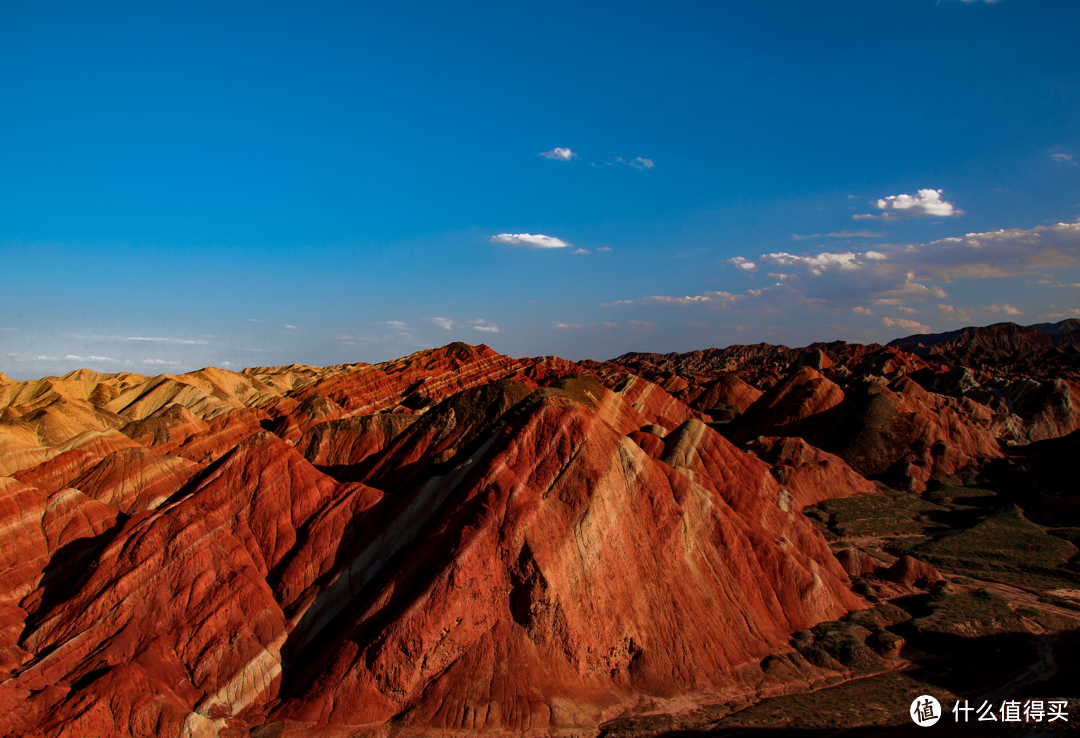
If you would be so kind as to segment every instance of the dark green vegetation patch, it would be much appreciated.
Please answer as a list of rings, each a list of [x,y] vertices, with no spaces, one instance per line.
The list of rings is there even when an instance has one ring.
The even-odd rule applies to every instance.
[[[1080,584],[1080,578],[1071,563],[1080,551],[1069,541],[1052,534],[1048,529],[1028,520],[1018,506],[1008,505],[992,512],[972,527],[954,535],[949,535],[908,547],[898,541],[894,547],[942,569],[979,578],[989,578],[1024,587],[1045,589],[1074,588]]]
[[[888,490],[885,494],[864,495],[840,499],[828,500],[806,509],[807,516],[824,525],[819,525],[828,539],[847,538],[921,536],[930,531],[942,529],[948,527],[939,519],[950,509],[910,493],[893,490]]]

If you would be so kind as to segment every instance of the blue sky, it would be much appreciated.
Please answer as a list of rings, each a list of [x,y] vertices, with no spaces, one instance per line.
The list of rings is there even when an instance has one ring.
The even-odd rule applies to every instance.
[[[156,374],[217,366],[378,361],[454,340],[484,342],[507,354],[609,358],[630,350],[678,351],[760,341],[800,346],[815,340],[883,341],[917,332],[1012,320],[1026,324],[1080,315],[1080,5],[1072,0],[878,0],[874,2],[490,3],[143,3],[0,2],[0,370],[21,379],[79,368]]]

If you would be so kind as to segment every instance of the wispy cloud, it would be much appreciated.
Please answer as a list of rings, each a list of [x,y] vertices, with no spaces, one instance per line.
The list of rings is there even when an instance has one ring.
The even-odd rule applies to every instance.
[[[611,321],[602,321],[583,324],[579,323],[557,322],[552,323],[553,329],[560,330],[594,330],[599,329],[608,330],[621,328],[623,324]],[[651,328],[653,324],[649,321],[629,320],[624,325],[634,329]]]
[[[503,233],[491,237],[490,242],[503,245],[545,249],[570,247],[571,244],[560,239],[540,234],[530,234],[526,233],[518,234]]]
[[[195,345],[207,345],[207,341],[162,337],[144,337],[136,336],[126,337],[122,336],[92,335],[74,334],[73,338],[88,340],[113,341],[136,342],[144,342],[166,344]]]
[[[582,248],[578,248],[571,252],[572,254],[579,255],[583,255],[588,254],[591,252],[589,250]]]
[[[422,319],[427,321],[444,330],[450,330],[454,327],[454,322],[451,318],[445,317],[427,317]]]
[[[595,250],[598,252],[612,252],[613,250],[612,248],[608,247],[600,247]]]
[[[734,257],[726,262],[742,271],[757,269],[768,274],[772,284],[738,293],[720,290],[686,294],[661,294],[602,303],[603,307],[653,306],[660,308],[759,314],[771,312],[847,314],[850,318],[875,316],[881,321],[872,328],[875,340],[881,340],[883,329],[910,333],[931,331],[930,323],[971,323],[979,319],[1000,320],[1023,314],[1021,309],[1010,303],[971,305],[971,298],[951,297],[944,287],[961,280],[1019,278],[1033,285],[1037,279],[1051,287],[1067,284],[1057,280],[1054,270],[1080,267],[1080,221],[1025,229],[1010,229],[945,238],[922,244],[875,244],[874,250],[827,250],[817,253],[777,252]],[[960,295],[986,294],[986,289],[964,288]],[[1048,314],[1057,314],[1070,307],[1049,309]],[[558,323],[555,328],[568,328],[577,324]]]
[[[878,219],[888,221],[898,220],[902,218],[921,217],[949,217],[963,215],[963,211],[956,208],[954,204],[942,199],[943,191],[931,189],[920,189],[915,196],[905,194],[890,196],[876,200],[873,205],[883,212],[879,215],[863,214],[852,216],[856,219]]]
[[[967,322],[973,321],[976,314],[977,310],[970,308],[958,308],[952,305],[944,304],[938,304],[937,307],[941,318],[945,320]]]
[[[910,264],[923,276],[948,282],[958,278],[992,278],[1011,277],[1025,270],[1062,268],[1080,265],[1080,222],[1037,227],[1030,229],[1006,229],[983,233],[969,233],[964,236],[941,239],[922,246],[909,246],[895,254],[895,258]]]
[[[926,334],[932,332],[931,328],[916,321],[900,318],[895,319],[887,317],[882,317],[882,324],[887,327],[897,327],[909,332],[914,333]]]
[[[118,361],[109,357],[90,355],[85,357],[71,354],[67,354],[63,360],[74,361],[108,362],[111,363]],[[41,359],[45,357],[37,357]]]
[[[498,326],[483,319],[470,320],[470,324],[473,330],[491,333],[499,333],[500,331]]]
[[[299,330],[298,326],[284,323],[280,326],[286,329],[295,330]]]
[[[396,320],[386,321],[385,324],[395,330],[400,331],[405,331],[409,329],[409,326],[405,322]]]
[[[873,232],[864,230],[854,231],[843,231],[828,233],[827,236],[834,238],[878,238],[884,235],[882,232]]]
[[[248,317],[247,322],[260,323],[265,323],[268,321],[249,318]]]
[[[640,170],[650,169],[654,167],[654,162],[650,159],[644,158],[639,156],[628,162],[629,165]]]
[[[771,253],[761,255],[760,260],[767,263],[779,266],[800,266],[807,269],[814,275],[822,275],[826,269],[835,268],[843,270],[854,270],[859,269],[869,261],[879,261],[888,258],[885,254],[873,250],[861,253],[850,252],[838,253],[825,252],[812,256],[799,256],[784,252]],[[735,264],[740,262],[748,264],[753,268],[753,262],[749,262],[742,257],[737,257],[728,261]]]
[[[573,152],[570,148],[556,147],[549,151],[539,153],[540,156],[550,160],[565,161],[569,161],[574,158],[577,158],[577,154]]]
[[[818,233],[801,235],[802,234],[792,234],[793,240],[800,241],[826,237],[831,238],[878,238],[884,235],[882,232],[873,232],[865,230],[857,231],[852,231],[842,230],[844,231],[833,232],[823,235]]]
[[[1061,153],[1055,153],[1050,155],[1050,158],[1056,161],[1076,165],[1077,163],[1072,156],[1067,154]]]
[[[1068,318],[1080,318],[1080,308],[1070,308],[1064,310],[1047,313],[1040,316],[1040,319],[1045,320],[1059,321]],[[1051,305],[1052,310],[1056,307],[1056,306]]]
[[[732,307],[746,299],[746,295],[739,295],[724,291],[707,291],[699,295],[687,296],[667,296],[657,295],[644,297],[631,302],[647,305],[665,305],[685,307],[695,305],[703,305],[723,309]]]

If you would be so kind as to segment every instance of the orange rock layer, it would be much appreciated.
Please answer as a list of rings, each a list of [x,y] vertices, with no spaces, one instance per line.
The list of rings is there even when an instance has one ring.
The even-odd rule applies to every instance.
[[[311,736],[383,726],[418,735],[437,730],[535,734],[594,732],[599,722],[651,701],[716,699],[757,689],[762,658],[788,651],[790,635],[865,605],[850,589],[849,574],[864,573],[866,561],[838,561],[800,508],[826,498],[877,492],[863,474],[900,475],[918,485],[1000,455],[989,417],[973,421],[976,401],[933,393],[911,378],[927,365],[893,348],[881,353],[832,345],[746,376],[635,372],[615,365],[506,357],[484,346],[453,344],[378,365],[260,367],[238,373],[212,368],[177,376],[104,375],[86,370],[33,382],[0,383],[0,735],[242,735],[252,731]],[[761,346],[727,354],[699,352],[695,366],[774,360],[781,353]],[[728,429],[713,420],[717,409],[737,417]],[[931,576],[908,566],[896,576]]]

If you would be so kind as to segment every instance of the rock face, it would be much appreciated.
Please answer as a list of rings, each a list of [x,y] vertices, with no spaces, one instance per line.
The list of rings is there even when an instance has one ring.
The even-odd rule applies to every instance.
[[[970,347],[1015,352],[1030,352],[1042,350],[1055,346],[1071,345],[1077,342],[1077,320],[1067,320],[1057,324],[1043,324],[1027,327],[1008,322],[995,324],[983,328],[971,327],[940,334],[917,335],[891,341],[889,345],[920,355],[946,352],[953,349]]]
[[[888,568],[881,567],[880,576],[885,579],[903,585],[924,587],[931,583],[944,580],[941,574],[933,567],[908,555],[904,555]]]
[[[105,375],[85,370],[32,382],[0,380],[0,735],[280,735],[481,733],[538,735],[596,731],[601,722],[644,705],[690,705],[756,693],[782,679],[760,665],[794,658],[790,638],[866,605],[849,589],[855,576],[905,590],[924,587],[941,576],[927,564],[906,558],[887,568],[852,548],[834,555],[801,508],[832,498],[876,494],[883,484],[921,494],[929,485],[1005,468],[1036,495],[1032,513],[1071,521],[1077,513],[1067,456],[1080,433],[1080,349],[1067,342],[1070,326],[1031,329],[1051,342],[1034,358],[1010,352],[1026,332],[1001,330],[1002,340],[953,340],[921,357],[898,346],[819,344],[801,349],[762,345],[574,364],[555,357],[514,359],[482,346],[455,344],[376,365],[258,367],[237,373],[211,368],[176,376]]]
[[[591,368],[552,357],[516,360],[482,346],[452,345],[377,365],[262,367],[239,374],[211,368],[179,376],[104,375],[85,371],[37,382],[0,384],[5,471],[0,481],[0,735],[242,735],[254,729],[298,736],[392,724],[403,731],[547,732],[586,730],[641,700],[711,699],[757,690],[762,658],[789,651],[790,635],[864,606],[822,538],[799,510],[813,482],[783,486],[774,476],[777,465],[824,468],[825,479],[843,479],[843,465],[822,452],[789,450],[768,464],[741,451],[705,423],[710,418],[682,401],[698,384]],[[712,382],[710,402],[748,406],[759,389],[728,380]]]
[[[550,730],[595,725],[606,709],[623,705],[637,693],[663,697],[709,691],[738,678],[736,669],[782,645],[791,631],[860,605],[843,584],[844,576],[806,520],[789,506],[765,466],[743,455],[698,421],[688,421],[669,437],[664,463],[654,460],[566,393],[545,395],[442,477],[435,478],[393,512],[386,534],[357,551],[323,593],[310,595],[293,616],[295,658],[326,636],[332,639],[325,659],[307,661],[274,718],[317,724],[363,724],[388,720],[424,728]],[[400,563],[390,572],[369,562],[397,556]],[[346,609],[339,593],[360,592],[360,600]],[[795,544],[786,550],[776,544],[777,535]]]
[[[775,479],[792,493],[799,508],[826,500],[864,494],[877,494],[877,488],[839,457],[821,450],[796,437],[759,437],[746,444],[746,448],[773,467],[771,471]]]
[[[845,398],[845,393],[840,387],[811,367],[801,367],[765,393],[745,411],[739,428],[734,437],[736,441],[744,441],[762,434],[784,435],[795,434],[807,426],[807,420],[839,405]]]

